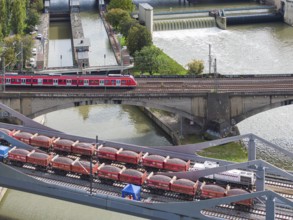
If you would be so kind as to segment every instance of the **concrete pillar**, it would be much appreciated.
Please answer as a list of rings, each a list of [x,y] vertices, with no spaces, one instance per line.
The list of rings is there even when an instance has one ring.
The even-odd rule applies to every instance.
[[[248,161],[251,161],[256,159],[256,152],[255,139],[252,137],[250,137],[248,145]]]
[[[153,30],[153,7],[150,5],[146,3],[143,3],[139,4],[139,20],[140,22],[145,24],[146,27],[151,34],[152,36]]]
[[[256,191],[264,191],[265,189],[265,166],[264,168],[261,164],[257,169],[256,174]]]
[[[273,196],[269,195],[268,197],[267,195],[266,206],[266,220],[274,220],[275,218],[275,198]]]
[[[284,15],[284,19],[285,23],[289,24],[289,25],[293,26],[293,0],[283,0],[281,3],[281,11],[283,11]]]

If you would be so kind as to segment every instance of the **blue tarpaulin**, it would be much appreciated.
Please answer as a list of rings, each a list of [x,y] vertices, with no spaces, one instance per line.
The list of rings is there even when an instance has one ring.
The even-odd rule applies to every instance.
[[[122,191],[122,196],[123,198],[127,198],[139,201],[140,199],[140,197],[141,187],[136,185],[130,184],[129,184],[125,186]]]

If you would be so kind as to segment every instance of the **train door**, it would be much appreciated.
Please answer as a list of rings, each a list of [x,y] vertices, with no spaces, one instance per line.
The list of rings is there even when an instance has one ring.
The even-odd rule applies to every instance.
[[[6,78],[5,81],[6,86],[7,85],[11,85],[11,78]]]
[[[84,86],[89,86],[89,80],[88,79],[84,79]]]
[[[26,80],[27,79],[23,78],[21,80],[21,85],[26,85]]]
[[[40,78],[38,80],[38,85],[43,85],[43,80],[44,79]]]
[[[119,87],[121,86],[121,80],[119,79],[117,80],[116,81],[116,86]]]
[[[66,82],[66,86],[71,86],[72,84],[72,80],[71,79],[67,79]]]
[[[104,80],[102,78],[99,83],[100,86],[104,86]]]
[[[53,79],[53,86],[58,86],[58,79]]]

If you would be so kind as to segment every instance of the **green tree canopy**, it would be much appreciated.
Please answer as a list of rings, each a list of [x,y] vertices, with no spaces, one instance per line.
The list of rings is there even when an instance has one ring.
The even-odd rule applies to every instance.
[[[202,60],[194,60],[196,59],[193,60],[189,63],[187,65],[188,69],[188,73],[191,74],[193,74],[198,75],[202,73],[204,69],[204,64]]]
[[[118,8],[114,8],[110,10],[109,11],[106,15],[106,20],[116,29],[117,29],[119,25],[122,21],[131,19],[129,13],[126,11]]]
[[[14,0],[13,3],[11,18],[11,23],[14,33],[22,35],[24,30],[26,26],[25,22],[26,18],[26,8],[25,1],[21,0]]]
[[[138,21],[129,17],[129,20],[128,18],[124,20],[121,21],[119,26],[121,27],[119,28],[122,35],[126,38],[128,37],[128,34],[131,27],[135,25],[138,25]]]
[[[6,36],[9,31],[8,30],[8,20],[7,5],[7,1],[3,0],[0,0],[0,23],[2,28],[1,32],[2,30],[2,35],[5,36]]]
[[[116,8],[119,8],[125,10],[129,12],[131,12],[135,9],[135,5],[132,2],[132,0],[111,0],[107,8],[109,10]]]
[[[147,46],[143,47],[140,51],[136,51],[134,54],[134,58],[135,68],[136,69],[142,73],[147,72],[151,74],[151,76],[154,72],[158,72],[160,64],[160,59],[158,59],[162,51],[158,48],[152,45],[153,46]]]
[[[140,51],[143,47],[152,45],[152,38],[150,32],[145,28],[147,27],[137,24],[139,25],[135,25],[130,28],[127,39],[127,47],[129,51],[129,52],[132,56],[135,52],[136,51]]]

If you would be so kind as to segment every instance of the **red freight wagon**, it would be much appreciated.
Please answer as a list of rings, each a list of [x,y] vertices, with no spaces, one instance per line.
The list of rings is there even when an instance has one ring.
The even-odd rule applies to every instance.
[[[63,174],[63,175],[72,170],[71,165],[72,167],[73,160],[69,158],[65,157],[59,157],[59,155],[56,155],[52,160],[52,167],[54,171],[58,174]]]
[[[72,150],[72,146],[74,143],[74,142],[70,140],[57,138],[53,141],[52,146],[55,151],[60,151],[70,153]]]
[[[210,185],[206,185],[204,183],[201,187],[201,196],[199,196],[203,199],[217,198],[221,198],[226,196],[226,189],[220,186],[211,184]]]
[[[24,149],[18,149],[15,147],[11,149],[8,154],[8,159],[13,162],[14,161],[23,162],[21,163],[26,163],[27,161],[27,156],[30,152]]]
[[[100,145],[97,150],[97,157],[100,159],[105,159],[115,161],[117,160],[117,152],[118,154],[121,150],[122,152],[122,147],[119,151],[115,148],[111,147],[104,147],[101,145]]]
[[[138,185],[142,185],[145,181],[147,177],[147,173],[145,172],[143,173],[137,170],[131,169],[127,169],[123,171],[122,171],[120,175],[120,181],[132,184]]]
[[[125,167],[122,169],[119,168],[111,165],[105,165],[103,162],[98,168],[98,177],[104,179],[109,179],[115,181],[119,180],[119,176],[122,171],[126,169]]]
[[[91,173],[90,166],[90,162],[88,161],[81,161],[78,159],[77,159],[72,163],[71,170],[74,173],[76,173],[89,176]],[[93,175],[97,174],[99,164],[97,162],[96,164],[92,164],[92,173]]]
[[[178,158],[173,158],[171,159],[167,159],[165,163],[164,164],[164,169],[167,170],[178,172],[181,171],[188,171],[190,166],[190,160],[187,162]]]
[[[123,151],[117,152],[117,161],[124,162],[124,163],[133,164],[137,165],[140,161],[142,156],[142,152],[138,153],[134,152],[135,151],[124,150]]]
[[[31,151],[27,157],[27,162],[34,165],[43,167],[47,167],[50,163],[52,159],[53,156],[51,155],[47,155],[49,154],[36,152],[35,151],[34,149],[32,152]]]
[[[243,206],[249,208],[253,207],[254,204],[253,199],[254,198],[251,198],[249,199],[238,201],[233,202],[232,204],[238,206],[236,205],[240,206]],[[229,191],[228,189],[227,196],[233,196],[246,194],[250,193],[242,189],[230,189]]]
[[[24,132],[16,131],[13,135],[14,138],[27,144],[30,144],[30,140],[33,136],[33,134],[26,132]]]
[[[190,180],[186,179],[176,179],[171,185],[171,191],[183,194],[192,195],[190,196],[195,196],[197,191],[197,188],[199,183],[198,181],[194,182]]]
[[[48,149],[50,148],[53,142],[54,138],[51,138],[43,135],[39,135],[37,136],[33,136],[30,141],[30,144],[33,146],[40,147]]]
[[[142,165],[147,167],[151,167],[159,169],[163,169],[164,167],[164,162],[165,162],[167,158],[164,157],[159,155],[149,155],[147,152],[142,158]]]
[[[0,128],[0,131],[3,132],[8,135],[11,136],[13,135],[13,131],[8,130],[10,129]]]
[[[154,189],[161,189],[169,191],[170,189],[170,183],[174,181],[176,178],[177,177],[173,177],[171,180],[171,177],[166,176],[162,175],[154,175],[153,171],[147,178],[146,181],[147,186]]]
[[[96,145],[95,144],[87,143],[77,142],[79,141],[75,142],[72,146],[72,153],[81,155],[90,156],[94,154],[96,147]]]

